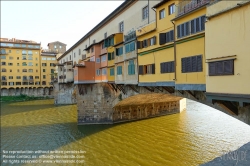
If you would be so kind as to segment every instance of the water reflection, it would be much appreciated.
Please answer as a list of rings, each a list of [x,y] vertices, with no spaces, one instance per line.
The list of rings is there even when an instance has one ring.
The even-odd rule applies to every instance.
[[[198,165],[209,161],[216,157],[220,156],[224,151],[234,150],[240,146],[250,141],[250,127],[247,125],[229,116],[210,107],[188,100],[188,109],[182,113],[128,123],[124,123],[115,125],[97,125],[77,126],[76,120],[77,116],[76,105],[72,105],[55,107],[52,100],[45,100],[43,101],[32,101],[20,103],[6,103],[2,105],[1,114],[1,147],[5,150],[85,150],[85,164],[89,166],[116,165],[179,165]],[[32,106],[27,106],[28,102]]]

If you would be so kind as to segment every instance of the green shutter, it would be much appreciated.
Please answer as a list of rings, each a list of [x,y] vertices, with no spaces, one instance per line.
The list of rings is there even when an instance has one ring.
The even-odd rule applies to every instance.
[[[111,46],[115,45],[114,44],[114,38],[112,36],[111,41],[110,47]]]
[[[111,53],[108,53],[108,60],[111,60]]]

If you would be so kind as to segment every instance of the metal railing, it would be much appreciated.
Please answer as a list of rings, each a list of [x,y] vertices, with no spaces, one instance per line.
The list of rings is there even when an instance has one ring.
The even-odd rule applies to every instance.
[[[200,8],[200,7],[205,5],[211,2],[212,1],[216,1],[214,0],[185,0],[181,2],[176,6],[176,17],[178,17],[188,13],[196,9]]]

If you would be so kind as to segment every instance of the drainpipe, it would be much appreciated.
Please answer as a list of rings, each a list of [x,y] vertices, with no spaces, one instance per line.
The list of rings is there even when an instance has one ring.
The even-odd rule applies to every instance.
[[[174,59],[175,73],[174,71],[175,75],[174,73],[174,79],[172,80],[176,81],[177,80],[176,75],[176,65],[177,67],[176,58],[176,27],[174,22],[172,21],[171,21],[174,26]]]

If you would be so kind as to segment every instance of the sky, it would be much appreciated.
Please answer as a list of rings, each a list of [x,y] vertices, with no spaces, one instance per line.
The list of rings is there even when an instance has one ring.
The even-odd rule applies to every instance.
[[[30,40],[35,41],[39,43],[41,42],[41,46],[45,49],[47,49],[47,44],[51,42],[58,41],[67,44],[67,50],[69,49],[86,34],[121,4],[125,1],[119,0],[115,0],[111,1],[1,1],[1,38],[14,38],[24,40]]]

